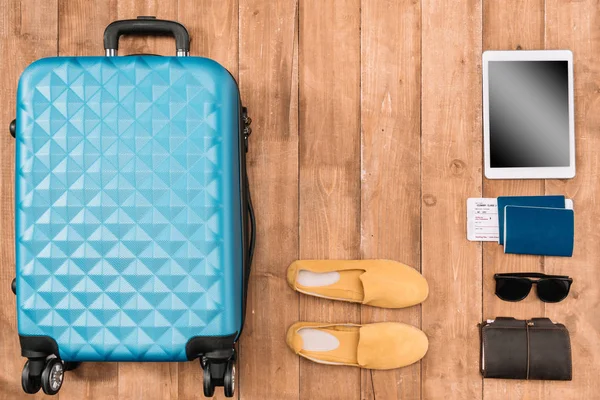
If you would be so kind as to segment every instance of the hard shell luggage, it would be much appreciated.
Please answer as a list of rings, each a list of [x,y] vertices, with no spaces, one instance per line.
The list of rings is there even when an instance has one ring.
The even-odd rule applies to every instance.
[[[87,361],[180,361],[200,359],[205,395],[212,396],[216,384],[224,386],[227,397],[234,395],[235,344],[242,330],[254,240],[254,223],[245,165],[250,121],[241,103],[239,90],[232,74],[213,60],[189,56],[189,32],[179,23],[141,16],[136,19],[117,21],[107,26],[104,37],[106,57],[56,57],[37,60],[24,71],[18,85],[16,119],[10,126],[16,141],[15,237],[16,241],[16,278],[12,285],[16,295],[18,326],[22,356],[28,359],[21,374],[24,392],[55,394],[61,387],[65,371]],[[147,35],[172,35],[176,38],[177,57],[145,55],[117,57],[118,39],[122,34]]]

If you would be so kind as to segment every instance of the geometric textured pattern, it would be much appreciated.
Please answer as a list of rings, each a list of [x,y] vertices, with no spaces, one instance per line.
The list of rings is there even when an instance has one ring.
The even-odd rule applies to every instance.
[[[18,105],[16,208],[18,322],[20,335],[47,335],[56,340],[62,359],[74,361],[114,360],[185,361],[185,343],[194,336],[229,335],[239,331],[241,322],[241,215],[239,198],[238,117],[239,94],[231,76],[214,62],[200,58],[134,57],[71,57],[44,59],[32,65],[23,75],[19,86]]]

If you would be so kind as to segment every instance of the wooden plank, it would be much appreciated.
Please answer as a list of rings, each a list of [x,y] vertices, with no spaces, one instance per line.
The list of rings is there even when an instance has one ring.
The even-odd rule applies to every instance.
[[[186,26],[190,34],[191,40],[190,55],[211,58],[220,63],[231,72],[234,77],[238,77],[238,22],[239,8],[237,0],[231,1],[209,0],[179,0],[177,20]],[[202,391],[202,371],[198,361],[179,363],[178,380],[178,394],[180,399],[203,398]],[[215,392],[215,398],[224,398],[223,391],[220,387]]]
[[[59,0],[59,55],[66,56],[95,56],[104,55],[103,44],[103,35],[105,27],[117,18],[117,4],[116,0],[101,1],[102,0]]]
[[[531,50],[544,48],[544,0],[484,0],[483,37],[483,50],[513,50],[518,49]],[[503,247],[495,243],[483,243],[483,275],[484,283],[483,300],[484,304],[483,309],[484,319],[492,319],[498,316],[511,316],[524,319],[544,316],[544,303],[533,293],[523,301],[514,303],[502,301],[495,296],[495,287],[494,274],[504,272],[543,272],[543,257],[504,254]],[[489,379],[484,381],[484,399],[542,399],[543,381],[522,381]],[[544,180],[488,180],[484,179],[483,193],[485,197],[492,197],[518,195],[544,195]]]
[[[574,55],[574,74],[576,157],[577,177],[570,180],[548,180],[546,187],[547,193],[563,193],[574,200],[575,218],[575,245],[573,258],[546,257],[546,272],[552,274],[567,274],[575,280],[570,295],[564,302],[546,306],[547,316],[555,321],[564,323],[570,332],[573,361],[573,382],[545,382],[543,399],[554,397],[566,400],[598,398],[598,378],[600,374],[600,323],[597,318],[600,301],[600,269],[597,261],[600,257],[599,236],[597,227],[600,216],[598,205],[600,197],[599,171],[600,161],[600,138],[597,134],[600,130],[600,14],[597,1],[590,0],[575,2],[567,2],[556,0],[546,0],[546,47],[550,49],[571,49]]]
[[[361,108],[362,138],[362,183],[361,192],[362,242],[361,247],[362,257],[367,259],[384,258],[396,260],[420,269],[420,112],[421,14],[420,3],[409,0],[396,1],[363,0],[361,22],[361,65],[362,75]],[[362,370],[361,399],[421,399],[420,362],[409,367],[387,371]],[[389,310],[371,307],[362,307],[361,323],[388,321],[404,322],[419,327],[421,320],[421,306],[400,310]]]
[[[155,0],[66,1],[0,0],[0,53],[5,61],[0,92],[5,100],[0,120],[5,128],[13,117],[17,77],[30,62],[58,51],[63,55],[100,55],[102,31],[111,20],[146,14],[183,21],[193,34],[192,54],[214,57],[238,76],[238,36],[242,41],[239,75],[242,93],[254,119],[250,155],[250,175],[259,222],[259,239],[246,328],[240,345],[239,377],[241,398],[305,398],[356,398],[360,392],[358,370],[302,363],[285,348],[283,336],[288,324],[300,318],[321,321],[359,322],[360,307],[297,296],[285,286],[285,268],[293,258],[328,258],[389,257],[423,269],[432,291],[423,308],[423,326],[432,346],[423,363],[423,399],[462,398],[483,398],[544,398],[579,399],[596,398],[594,380],[600,373],[600,327],[594,318],[600,295],[595,285],[600,277],[595,261],[600,251],[594,223],[598,220],[598,147],[600,71],[597,60],[600,48],[599,16],[595,0],[572,2],[546,0],[545,30],[542,0],[484,0],[483,49],[543,48],[545,31],[547,48],[569,48],[574,51],[576,88],[577,177],[572,180],[546,182],[545,193],[563,193],[575,200],[577,240],[573,259],[500,256],[494,243],[483,246],[483,300],[481,304],[481,246],[464,241],[464,204],[467,197],[543,193],[541,181],[481,182],[480,2],[422,1],[423,42],[422,80],[413,64],[419,64],[417,46],[419,3],[362,0],[362,51],[359,47],[357,0],[326,3],[304,0],[301,5],[299,65],[295,3],[239,0],[241,29],[238,33],[238,2],[179,0],[179,7]],[[479,374],[479,340],[475,324],[483,318],[501,315],[528,317],[544,314],[544,307],[533,294],[523,303],[504,303],[494,297],[492,276],[495,271],[535,269],[551,273],[568,273],[576,280],[568,300],[545,307],[546,316],[566,324],[571,333],[574,368],[573,382],[509,382],[486,380],[483,386]],[[96,363],[67,374],[60,398],[201,398],[201,372],[196,362],[170,366],[152,364],[134,377],[129,365],[120,365],[127,384],[118,379],[117,364]],[[7,289],[0,291],[0,357],[0,398],[22,398],[19,376],[24,361],[18,353],[14,297]],[[362,374],[362,398],[415,398],[413,369]],[[7,135],[0,135],[0,215],[6,222],[14,219],[14,141]],[[414,92],[422,85],[422,206],[415,203],[410,190],[415,171],[407,169],[413,148]],[[173,39],[123,39],[119,53],[151,52],[173,54]],[[7,288],[14,275],[14,234],[7,228],[0,237],[0,255],[6,267],[0,271],[0,287]],[[386,320],[418,321],[415,309],[391,312],[362,307],[363,321]],[[423,214],[422,263],[413,219],[420,207]],[[361,114],[363,135],[362,195],[359,178],[359,118]],[[362,111],[359,107],[359,53],[362,57]],[[298,140],[300,144],[300,215],[298,209]],[[298,134],[298,72],[300,81],[300,138]],[[402,133],[405,142],[393,140]]]
[[[237,80],[238,75],[239,59],[239,5],[237,0],[230,1],[210,0],[178,0],[178,21],[184,24],[188,29],[191,39],[191,48],[190,55],[210,58],[218,62],[228,69]]]
[[[3,11],[0,20],[0,57],[4,60],[0,82],[0,95],[3,101],[0,111],[0,217],[3,222],[0,238],[0,259],[2,263],[0,270],[0,342],[0,398],[12,399],[25,397],[21,387],[21,371],[26,360],[21,357],[16,322],[16,303],[14,294],[9,290],[11,283],[15,276],[14,195],[15,142],[8,130],[9,123],[16,117],[16,95],[18,80],[24,69],[31,63],[39,58],[56,55],[58,31],[57,14],[58,5],[56,0],[47,1],[42,4],[37,4],[32,0],[2,0],[0,4]],[[41,392],[32,399],[45,397]]]
[[[299,66],[300,190],[300,259],[356,259],[360,257],[360,11],[360,0],[338,0],[325,2],[314,0],[302,0],[299,11]],[[315,363],[302,359],[300,363],[300,399],[354,399],[360,396],[360,370],[352,367],[333,367]],[[310,296],[300,296],[300,319],[306,321],[350,323],[360,323],[360,307],[354,304],[325,300]]]
[[[481,245],[466,241],[466,199],[481,195],[482,146],[481,113],[481,45],[482,31],[481,20],[482,10],[480,1],[459,2],[422,0],[422,154],[422,271],[429,283],[431,292],[428,300],[423,304],[422,321],[423,329],[430,339],[429,351],[422,363],[422,399],[444,399],[450,396],[459,399],[477,399],[482,397],[482,381],[479,371],[479,337],[477,326],[482,317]]]
[[[298,320],[298,296],[286,284],[286,266],[298,258],[298,43],[297,1],[273,2],[262,0],[240,0],[240,83],[242,98],[253,120],[248,159],[251,189],[258,227],[256,248],[250,285],[245,325],[239,348],[241,357],[239,386],[241,399],[297,399],[299,394],[299,359],[287,347],[284,339],[288,327]]]
[[[103,36],[104,28],[117,17],[115,1],[95,1],[83,0],[73,1],[59,0],[59,39],[58,48],[60,56],[92,56],[103,55]],[[119,383],[117,363],[84,363],[76,370],[65,374],[65,383],[58,396],[62,399],[116,399],[118,395]]]

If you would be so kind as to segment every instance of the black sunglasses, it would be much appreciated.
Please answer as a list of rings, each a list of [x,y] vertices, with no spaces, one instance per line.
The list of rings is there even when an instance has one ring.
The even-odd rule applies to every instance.
[[[553,303],[560,302],[568,296],[573,279],[567,276],[551,275],[547,275],[539,273],[502,273],[500,274],[495,274],[494,278],[496,282],[496,295],[502,300],[515,302],[525,299],[529,294],[533,284],[537,285],[537,295],[542,302]],[[536,278],[536,280],[530,279],[531,278]]]

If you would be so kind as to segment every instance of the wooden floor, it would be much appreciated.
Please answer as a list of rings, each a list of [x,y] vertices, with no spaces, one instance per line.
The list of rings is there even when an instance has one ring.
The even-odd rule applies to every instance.
[[[254,122],[249,157],[250,180],[258,219],[258,246],[253,269],[246,326],[239,345],[237,392],[241,399],[458,399],[526,399],[599,400],[600,354],[600,29],[600,6],[597,0],[77,0],[0,0],[0,54],[3,68],[0,77],[0,127],[7,128],[0,138],[0,369],[0,399],[21,398],[20,376],[22,365],[16,332],[15,299],[9,288],[14,275],[14,142],[8,133],[9,122],[14,118],[16,81],[25,67],[37,58],[60,55],[102,55],[102,29],[115,19],[152,15],[184,22],[193,37],[191,54],[210,57],[224,64],[238,79],[244,101]],[[577,178],[569,180],[489,181],[482,177],[482,114],[481,53],[487,49],[570,49],[574,52],[577,159]],[[573,259],[504,255],[498,245],[467,242],[465,200],[469,197],[559,193],[575,199],[576,243]],[[342,322],[402,321],[421,327],[430,338],[430,350],[421,363],[389,372],[317,365],[298,358],[284,344],[285,329],[296,320]],[[297,258],[390,258],[418,268],[430,283],[430,298],[421,306],[392,311],[298,296],[285,283],[285,268]],[[573,382],[537,382],[482,380],[479,371],[479,321],[495,316],[546,317],[565,323],[572,335]],[[59,399],[202,399],[200,366],[196,363],[165,364],[88,364],[67,376]],[[572,275],[575,281],[568,300],[547,306],[532,295],[521,303],[505,303],[494,297],[494,272],[539,271]],[[174,54],[174,42],[166,39],[124,39],[119,52]]]

